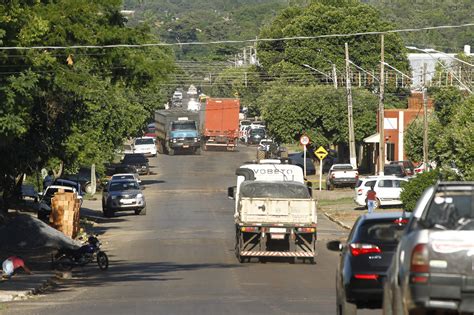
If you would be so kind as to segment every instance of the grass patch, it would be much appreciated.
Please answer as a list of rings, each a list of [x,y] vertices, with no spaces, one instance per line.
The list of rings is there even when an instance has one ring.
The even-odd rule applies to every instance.
[[[344,204],[353,204],[353,198],[351,197],[346,197],[342,198],[334,200],[329,200],[325,199],[321,200],[318,200],[318,205],[323,206],[339,205]]]

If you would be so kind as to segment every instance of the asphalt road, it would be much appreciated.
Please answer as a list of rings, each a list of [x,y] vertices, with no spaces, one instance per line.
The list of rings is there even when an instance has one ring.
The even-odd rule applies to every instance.
[[[102,272],[94,265],[75,270],[73,279],[51,289],[45,294],[23,302],[17,302],[1,305],[0,312],[8,314],[325,314],[335,314],[335,267],[338,254],[325,250],[325,241],[346,236],[346,232],[320,214],[319,219],[319,254],[316,264],[292,264],[283,260],[270,261],[264,264],[256,262],[239,264],[234,255],[233,201],[226,199],[227,186],[235,185],[235,169],[245,161],[253,158],[255,149],[243,147],[237,152],[205,152],[200,156],[179,155],[175,156],[162,155],[150,159],[153,175],[142,177],[148,206],[147,216],[136,216],[130,213],[122,213],[100,225],[99,230],[105,233],[101,239],[112,263],[108,271]],[[364,310],[360,314],[380,314],[380,311]]]

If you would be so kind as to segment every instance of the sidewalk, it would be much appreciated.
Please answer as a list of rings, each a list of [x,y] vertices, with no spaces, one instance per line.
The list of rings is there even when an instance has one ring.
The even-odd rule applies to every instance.
[[[30,250],[22,252],[2,252],[0,256],[1,259],[0,264],[8,257],[12,255],[20,255],[24,260],[26,265],[32,270],[33,274],[29,275],[21,270],[15,276],[10,279],[2,279],[0,283],[0,303],[26,299],[30,296],[40,293],[56,282],[54,281],[63,277],[62,273],[51,269],[51,257],[52,251],[46,250]],[[99,198],[95,200],[85,200],[81,209],[81,218],[86,218],[95,222],[102,222],[101,200]]]

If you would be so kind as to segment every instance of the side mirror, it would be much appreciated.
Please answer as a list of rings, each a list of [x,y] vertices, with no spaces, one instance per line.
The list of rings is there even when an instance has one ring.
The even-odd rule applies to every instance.
[[[228,187],[228,191],[227,196],[228,194],[228,199],[235,200],[235,194],[236,186],[231,186],[233,187]]]
[[[341,251],[343,247],[342,243],[339,241],[333,240],[335,241],[331,241],[326,244],[327,249],[333,251]]]

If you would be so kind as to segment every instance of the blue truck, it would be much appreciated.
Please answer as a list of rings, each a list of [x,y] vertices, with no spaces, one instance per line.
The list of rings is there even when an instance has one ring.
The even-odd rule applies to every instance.
[[[170,109],[166,110],[157,110],[155,113],[155,132],[157,139],[157,149],[160,154],[168,153],[169,155],[173,155],[177,152],[189,152],[198,155],[201,153],[201,137],[199,131],[199,113],[180,109]]]

